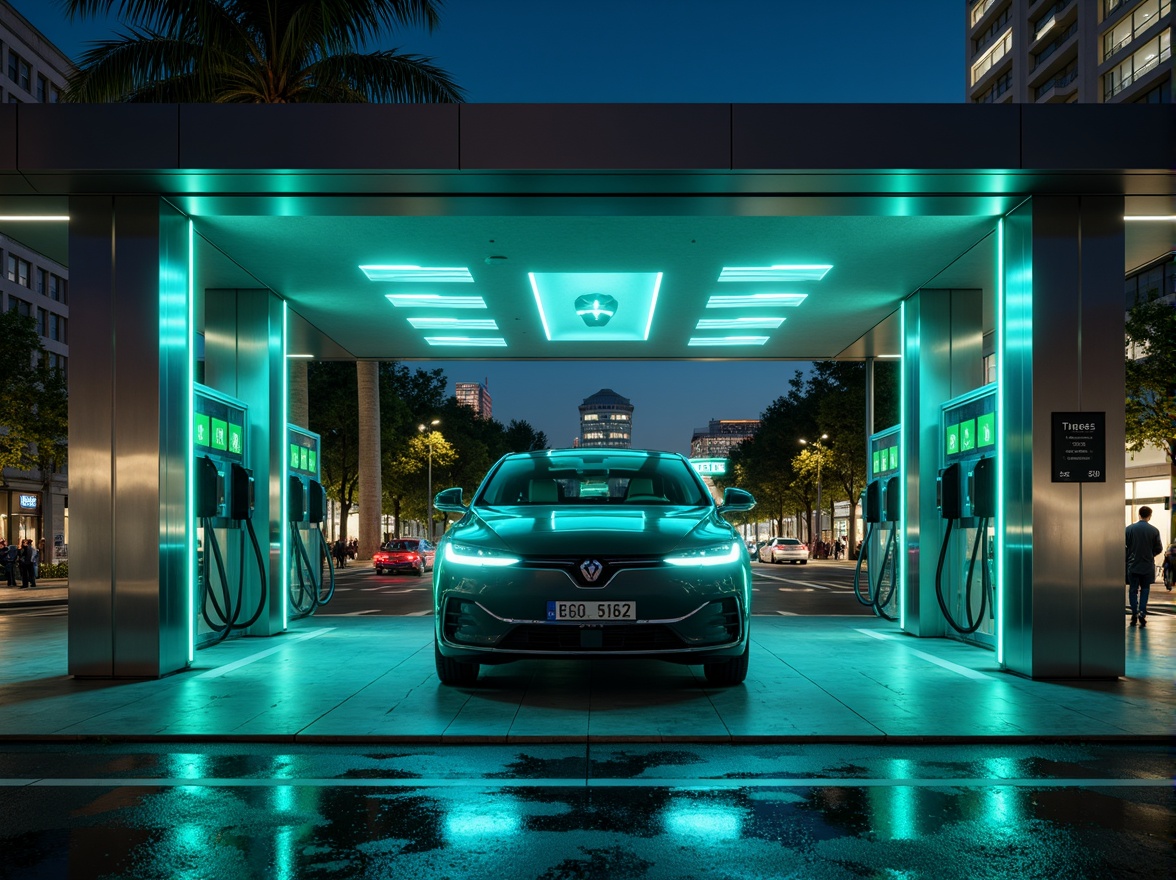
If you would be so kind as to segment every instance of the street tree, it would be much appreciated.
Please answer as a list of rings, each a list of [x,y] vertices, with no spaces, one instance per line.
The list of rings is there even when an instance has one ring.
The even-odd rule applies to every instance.
[[[12,310],[0,315],[0,414],[0,467],[18,470],[40,470],[44,477],[46,493],[53,472],[61,469],[66,464],[68,427],[66,379],[60,371],[49,366],[33,318]]]
[[[1127,450],[1135,452],[1151,447],[1163,449],[1169,464],[1169,493],[1176,485],[1176,393],[1176,296],[1162,296],[1159,289],[1142,292],[1126,316],[1126,398],[1125,405]],[[1176,535],[1176,505],[1172,505],[1170,533]]]

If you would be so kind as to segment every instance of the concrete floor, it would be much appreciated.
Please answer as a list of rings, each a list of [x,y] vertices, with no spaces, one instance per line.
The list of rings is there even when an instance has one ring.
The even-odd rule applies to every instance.
[[[947,639],[915,639],[898,634],[894,625],[874,618],[820,617],[754,618],[750,674],[744,686],[723,689],[707,686],[699,668],[644,661],[520,663],[485,669],[477,688],[439,686],[433,671],[431,618],[313,618],[295,623],[288,634],[268,640],[239,639],[199,652],[192,670],[152,681],[77,681],[65,674],[65,617],[0,617],[0,739],[26,741],[95,738],[118,740],[265,740],[279,742],[720,742],[743,743],[791,741],[1162,740],[1171,735],[1176,699],[1172,619],[1155,616],[1147,630],[1127,629],[1127,677],[1114,682],[1034,682],[997,670],[992,652]]]

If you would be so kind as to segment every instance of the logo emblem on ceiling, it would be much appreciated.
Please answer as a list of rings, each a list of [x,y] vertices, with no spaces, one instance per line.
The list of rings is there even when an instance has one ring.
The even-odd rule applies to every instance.
[[[602,563],[594,559],[590,559],[583,562],[579,567],[580,572],[587,582],[592,583],[596,581],[600,575],[603,569]]]

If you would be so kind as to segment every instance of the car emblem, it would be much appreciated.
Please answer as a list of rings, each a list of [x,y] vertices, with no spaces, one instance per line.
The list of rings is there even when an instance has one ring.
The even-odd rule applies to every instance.
[[[602,563],[594,559],[590,559],[583,562],[579,567],[579,569],[585,580],[590,583],[595,582],[600,575],[603,569]]]

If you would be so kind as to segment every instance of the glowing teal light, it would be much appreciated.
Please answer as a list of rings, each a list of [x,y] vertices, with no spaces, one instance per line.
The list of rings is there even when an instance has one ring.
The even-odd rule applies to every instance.
[[[764,345],[770,338],[766,336],[727,336],[723,337],[689,337],[688,346],[693,347],[733,346]]]
[[[473,837],[482,837],[492,840],[506,834],[515,834],[522,830],[522,819],[519,811],[513,803],[509,802],[504,804],[498,803],[485,808],[462,806],[447,814],[444,820],[444,829],[446,836],[460,840]]]
[[[448,283],[472,283],[474,279],[468,268],[462,267],[423,267],[415,265],[362,265],[358,266],[370,280],[385,282],[425,282]]]
[[[195,472],[195,432],[192,424],[195,412],[195,380],[194,299],[194,222],[189,218],[188,232],[187,325],[186,331],[187,375],[185,380],[187,392],[187,411],[185,432],[188,438],[185,458],[187,473],[186,529],[187,535],[187,572],[188,644],[187,659],[189,664],[194,661],[196,622],[196,546],[195,505],[196,501]]]
[[[494,319],[466,319],[446,317],[411,317],[407,319],[409,324],[416,329],[427,330],[451,330],[458,331],[481,330],[499,330],[498,325]]]
[[[419,308],[423,307],[432,308],[461,309],[483,309],[487,307],[482,297],[474,295],[464,296],[448,296],[437,294],[389,294],[385,296],[393,306],[400,308]]]
[[[996,315],[995,319],[997,368],[997,431],[1003,431],[1006,423],[1005,382],[1006,338],[1005,315],[1004,254],[1004,218],[997,220]],[[1005,583],[1006,529],[1005,504],[996,505],[995,529],[996,533],[996,567],[995,606],[996,658],[999,665],[1004,665],[1004,597]],[[998,442],[996,452],[997,499],[1005,499],[1005,471],[1007,464],[1005,453],[1005,442]]]
[[[290,548],[287,487],[290,464],[289,457],[289,444],[286,437],[289,415],[289,369],[282,369],[281,422],[283,436],[281,446],[281,466],[279,484],[279,511],[280,523],[279,552],[282,573],[281,596],[282,630],[288,629],[289,611],[288,605],[290,572],[289,557]],[[280,344],[284,363],[288,341],[288,302],[282,300],[282,332]]]
[[[690,838],[691,843],[704,844],[718,843],[740,838],[743,818],[742,811],[736,807],[704,801],[676,801],[663,813],[663,823],[667,832],[677,837]]]
[[[726,282],[809,281],[820,281],[833,266],[829,264],[778,264],[764,267],[722,267],[718,281]]]
[[[545,335],[549,341],[646,341],[649,337],[663,274],[650,273],[532,273],[528,275]],[[592,297],[605,294],[616,301],[615,315],[604,325],[588,326],[577,313],[576,300],[581,297]]]
[[[521,559],[498,551],[464,545],[456,545],[451,541],[447,541],[445,548],[445,558],[447,562],[480,567],[503,567],[517,564]]]
[[[697,549],[665,558],[666,563],[676,566],[700,566],[707,567],[734,563],[740,561],[746,555],[746,551],[739,541]]]
[[[449,345],[468,347],[506,347],[507,343],[504,338],[498,337],[439,336],[435,337],[426,336],[425,341],[431,346],[451,346]]]
[[[898,549],[898,591],[897,598],[899,614],[899,629],[905,631],[906,615],[907,547],[907,507],[906,503],[907,481],[905,446],[902,432],[908,416],[906,408],[906,369],[907,357],[900,357],[900,418],[898,450],[900,498],[898,532],[900,541]],[[900,346],[905,354],[907,350],[906,322],[905,318],[906,300],[900,302]]]
[[[754,294],[722,295],[713,295],[709,297],[706,308],[748,308],[771,307],[797,307],[807,298],[807,294],[793,293],[756,293]]]
[[[786,319],[781,317],[744,317],[740,318],[720,319],[701,318],[696,325],[696,330],[741,329],[778,329]]]

